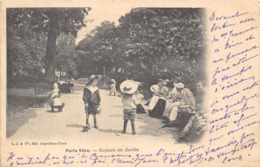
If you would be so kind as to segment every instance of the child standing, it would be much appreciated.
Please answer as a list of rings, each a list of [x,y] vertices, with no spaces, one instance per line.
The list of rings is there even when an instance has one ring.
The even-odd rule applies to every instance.
[[[126,129],[128,121],[129,119],[131,122],[132,130],[132,134],[134,135],[136,134],[135,127],[135,120],[136,108],[137,104],[139,104],[138,100],[136,96],[136,92],[137,92],[138,85],[133,82],[134,81],[127,80],[123,82],[122,82],[120,86],[120,89],[123,94],[122,99],[123,106],[124,110],[124,120],[123,129],[122,133],[124,134],[126,133]]]
[[[110,90],[110,97],[113,93],[115,97],[116,95],[116,81],[113,79],[111,79]]]
[[[87,131],[87,129],[90,129],[89,120],[89,115],[93,115],[94,123],[94,128],[98,129],[96,115],[98,112],[101,99],[98,87],[97,88],[97,84],[100,79],[100,77],[95,75],[91,75],[88,79],[87,84],[86,82],[86,86],[84,89],[83,100],[85,104],[86,120],[86,125],[85,129],[83,126],[83,131]]]
[[[72,76],[69,82],[68,82],[71,93],[73,92],[73,89],[75,81],[73,77]]]

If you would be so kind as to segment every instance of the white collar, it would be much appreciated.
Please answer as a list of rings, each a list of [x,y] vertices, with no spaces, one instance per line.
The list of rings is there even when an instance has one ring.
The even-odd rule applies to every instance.
[[[95,86],[95,87],[91,85],[86,87],[86,88],[90,90],[92,94],[97,90],[98,90],[98,87]]]

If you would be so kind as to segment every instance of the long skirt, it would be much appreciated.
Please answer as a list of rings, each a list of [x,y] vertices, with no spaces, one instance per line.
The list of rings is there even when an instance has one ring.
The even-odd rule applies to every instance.
[[[153,110],[159,99],[159,97],[157,96],[153,96],[150,101],[149,104],[148,108],[150,109],[148,110]]]
[[[138,104],[136,110],[136,111],[138,114],[142,114],[146,113],[144,107],[140,104]]]
[[[178,105],[181,103],[179,102],[174,102],[176,103],[171,103],[170,113],[169,111],[168,115],[168,119],[171,121],[172,121],[176,120],[178,113],[179,110]]]
[[[152,117],[161,118],[165,109],[165,106],[166,100],[160,98],[153,109],[154,110],[150,110],[149,113],[149,115]]]
[[[174,103],[173,103],[168,100],[166,100],[165,111],[164,110],[163,116],[169,118],[170,113],[173,107],[174,107]]]

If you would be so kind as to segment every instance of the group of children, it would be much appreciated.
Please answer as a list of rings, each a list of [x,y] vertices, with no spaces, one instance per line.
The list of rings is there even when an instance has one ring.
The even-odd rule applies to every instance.
[[[136,134],[135,127],[135,119],[137,106],[141,104],[142,95],[138,93],[138,89],[139,83],[131,80],[127,80],[123,82],[122,82],[120,86],[120,89],[122,93],[122,100],[124,117],[123,129],[122,133],[125,134],[126,132],[126,128],[129,120],[130,120],[132,129],[132,134],[134,135]],[[96,114],[98,114],[101,109],[99,108],[101,99],[97,84],[100,78],[99,77],[95,75],[91,75],[88,79],[86,85],[85,89],[84,87],[83,100],[85,105],[86,119],[86,126],[83,126],[83,132],[89,131],[90,127],[88,119],[89,119],[89,115],[93,115],[94,121],[94,128],[98,129],[97,122]],[[111,81],[110,91],[110,95],[114,94],[115,96],[116,92],[116,84],[115,79]]]
[[[174,83],[173,89],[169,92],[167,87],[165,87],[165,80],[160,79],[157,85],[153,85],[150,89],[154,94],[150,101],[148,106],[149,110],[149,115],[159,117],[166,117],[170,120],[176,120],[179,110],[186,111],[195,111],[195,99],[193,95],[189,89],[184,88],[184,84],[180,83]],[[120,84],[120,91],[122,92],[123,118],[124,120],[123,125],[123,129],[122,133],[125,134],[126,132],[127,125],[130,119],[132,130],[132,134],[135,135],[136,134],[135,125],[135,121],[136,113],[140,113],[140,108],[142,108],[144,114],[145,112],[141,104],[143,96],[139,91],[140,82],[138,82],[131,80],[126,80]],[[88,78],[85,89],[84,87],[83,100],[85,105],[86,119],[86,126],[83,126],[83,132],[90,130],[89,119],[89,115],[93,115],[94,123],[94,128],[98,129],[97,123],[97,119],[96,115],[101,112],[100,105],[101,98],[97,84],[101,77],[101,76],[92,75]],[[184,138],[190,131],[193,127],[196,130],[201,131],[205,126],[205,118],[199,113],[195,113],[188,121],[187,125],[183,129],[180,134],[180,138]],[[52,112],[56,108],[61,112],[65,104],[61,102],[59,90],[57,84],[54,84],[54,89],[51,95],[51,104]],[[110,89],[110,95],[116,95],[116,81],[112,79]]]
[[[124,111],[123,110],[124,116],[124,121],[122,134],[126,133],[126,129],[128,121],[130,120],[132,128],[132,135],[136,134],[135,127],[135,118],[137,106],[140,105],[142,97],[143,97],[139,92],[138,94],[138,89],[139,83],[131,80],[126,80],[120,85],[120,89],[123,94],[122,96],[122,100]],[[100,106],[101,97],[97,85],[98,81],[102,78],[100,76],[92,75],[87,79],[86,88],[85,86],[83,93],[83,100],[85,105],[86,121],[86,126],[83,126],[83,132],[90,130],[89,117],[91,115],[93,115],[94,124],[94,128],[98,129],[97,121],[97,117],[96,116],[101,110],[99,106]],[[61,95],[58,87],[58,83],[56,81],[53,86],[53,90],[50,97],[50,105],[53,112],[55,111],[56,107],[60,113],[61,112],[65,104],[66,103],[62,103],[61,99]],[[111,86],[110,95],[114,94],[115,96],[116,94],[116,82],[117,81],[113,80],[111,82]]]

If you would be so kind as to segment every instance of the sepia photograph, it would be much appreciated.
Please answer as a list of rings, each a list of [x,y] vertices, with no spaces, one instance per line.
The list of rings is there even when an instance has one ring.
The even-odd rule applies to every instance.
[[[259,167],[260,115],[259,59],[260,47],[260,36],[259,25],[260,21],[259,2],[251,0],[245,2],[233,0],[229,1],[112,1],[87,0],[79,1],[14,1],[4,0],[0,7],[1,29],[0,51],[1,49],[0,63],[0,129],[1,133],[0,148],[0,167],[32,167],[59,166],[82,167],[89,166],[104,167],[108,166],[117,167],[156,167],[160,166],[223,167],[227,166],[248,167]]]
[[[206,49],[204,19],[204,8],[133,8],[121,11],[114,15],[99,15],[98,10],[90,8],[7,8],[7,126],[6,137],[12,139],[40,138],[49,137],[68,137],[72,135],[86,137],[90,135],[94,138],[100,136],[104,137],[133,135],[141,140],[143,136],[150,138],[157,137],[179,142],[197,142],[205,131],[207,122],[206,112],[203,108],[203,94],[206,87],[204,65],[204,54]]]

